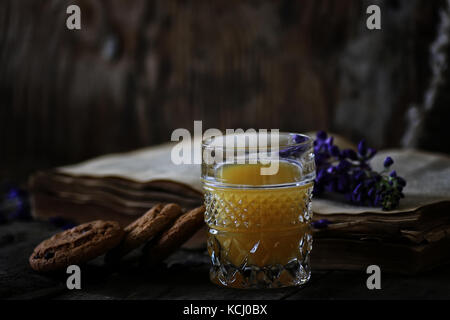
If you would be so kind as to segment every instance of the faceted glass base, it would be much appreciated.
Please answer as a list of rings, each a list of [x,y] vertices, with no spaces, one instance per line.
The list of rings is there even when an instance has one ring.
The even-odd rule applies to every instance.
[[[296,228],[284,231],[240,233],[214,229],[209,229],[208,248],[211,259],[212,266],[210,270],[210,278],[212,282],[223,286],[235,288],[278,288],[305,284],[310,278],[309,256],[312,246],[312,236],[308,229]]]

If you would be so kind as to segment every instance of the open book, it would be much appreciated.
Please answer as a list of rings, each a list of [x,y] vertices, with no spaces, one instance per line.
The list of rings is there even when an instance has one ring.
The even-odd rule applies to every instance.
[[[316,231],[312,261],[313,267],[323,269],[360,269],[369,264],[377,264],[388,270],[410,273],[417,272],[447,261],[450,257],[450,157],[443,155],[411,150],[390,150],[378,153],[372,161],[373,168],[378,169],[382,166],[384,158],[388,155],[395,159],[394,169],[409,182],[404,191],[406,198],[401,201],[399,208],[393,211],[383,211],[378,208],[362,207],[331,199],[313,199],[314,220],[326,219],[333,223],[327,228]],[[200,181],[200,165],[174,165],[171,160],[171,152],[173,145],[169,143],[132,152],[102,156],[82,163],[37,173],[30,178],[30,186],[32,193],[33,215],[38,218],[61,217],[81,223],[96,219],[111,219],[126,225],[158,202],[175,202],[189,209],[202,203],[202,191]]]

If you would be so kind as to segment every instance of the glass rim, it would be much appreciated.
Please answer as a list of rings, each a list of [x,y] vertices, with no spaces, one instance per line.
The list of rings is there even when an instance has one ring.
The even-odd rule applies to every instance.
[[[234,133],[232,134],[226,134],[218,136],[214,136],[203,139],[201,145],[202,149],[214,149],[225,150],[229,148],[238,150],[245,149],[251,150],[252,148],[247,146],[241,147],[236,146],[230,147],[226,146],[226,144],[218,145],[212,145],[212,141],[220,137],[232,136],[243,135],[248,135],[245,133]],[[312,147],[313,142],[313,138],[308,135],[303,133],[289,132],[278,132],[279,137],[290,137],[299,136],[304,138],[304,141],[298,142],[292,141],[292,143],[283,144],[279,144],[277,148],[279,149],[289,147],[296,147],[309,145]],[[267,146],[267,149],[272,149],[272,146]],[[253,133],[258,137],[258,132]],[[266,133],[270,136],[271,133]],[[257,145],[256,149],[259,147]]]

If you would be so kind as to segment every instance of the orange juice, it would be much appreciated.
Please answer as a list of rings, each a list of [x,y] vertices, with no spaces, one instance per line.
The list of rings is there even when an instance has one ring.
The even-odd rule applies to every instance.
[[[205,195],[205,202],[207,209],[205,220],[209,227],[208,248],[212,263],[211,281],[227,286],[239,288],[244,287],[279,287],[298,284],[308,281],[310,273],[308,259],[312,238],[309,229],[311,214],[310,202],[313,185],[311,181],[302,181],[302,171],[298,164],[280,160],[278,173],[274,175],[260,175],[261,164],[226,164],[217,167],[215,171],[215,183],[204,183]]]

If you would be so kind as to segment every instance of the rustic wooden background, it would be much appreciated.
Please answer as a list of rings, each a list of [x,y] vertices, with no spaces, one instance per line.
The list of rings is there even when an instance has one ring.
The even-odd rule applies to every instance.
[[[192,129],[194,120],[203,120],[204,128],[279,128],[286,131],[331,130],[355,140],[365,137],[376,147],[401,146],[408,125],[406,115],[411,106],[422,106],[432,77],[431,48],[437,38],[441,17],[448,4],[443,0],[376,0],[190,1],[98,0],[1,0],[0,6],[0,174],[4,177],[24,177],[34,170],[78,161],[101,154],[132,149],[169,140],[172,130],[181,127]],[[449,152],[447,122],[450,118],[445,85],[441,85],[438,105],[425,115],[422,130],[410,144],[431,150]],[[382,31],[368,31],[365,25],[367,5],[375,3],[382,7]],[[82,31],[70,31],[65,28],[67,6],[73,3],[80,5],[82,12]],[[444,45],[444,56],[448,55],[448,48]]]

